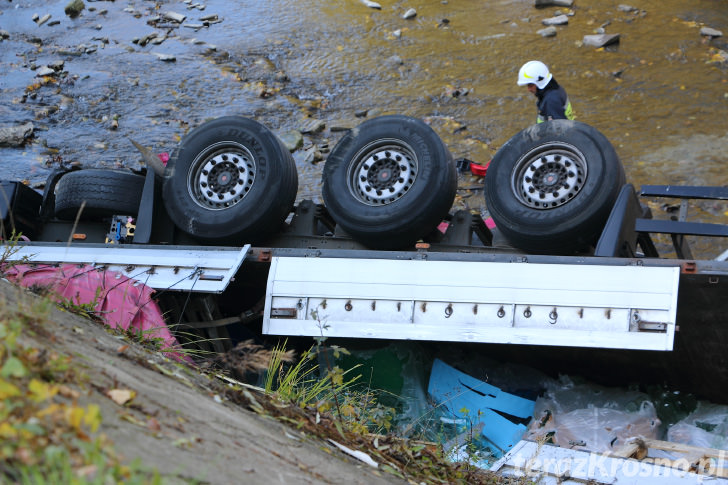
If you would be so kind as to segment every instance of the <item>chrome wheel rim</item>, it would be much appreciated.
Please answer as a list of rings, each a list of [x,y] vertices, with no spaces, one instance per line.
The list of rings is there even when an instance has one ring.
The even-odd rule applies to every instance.
[[[382,139],[368,145],[358,152],[349,168],[347,178],[350,192],[358,201],[371,206],[382,206],[390,204],[402,198],[411,188],[417,176],[418,168],[418,162],[413,149],[399,140],[389,139]]]
[[[565,205],[581,192],[587,179],[587,165],[585,157],[576,147],[562,143],[550,143],[535,148],[522,157],[515,165],[511,181],[513,192],[521,203],[531,208],[546,210],[554,209]]]
[[[188,179],[188,189],[193,200],[203,208],[214,210],[221,210],[234,206],[243,200],[249,192],[255,182],[256,170],[256,161],[250,151],[242,145],[234,142],[219,142],[207,148],[196,157],[191,166]]]

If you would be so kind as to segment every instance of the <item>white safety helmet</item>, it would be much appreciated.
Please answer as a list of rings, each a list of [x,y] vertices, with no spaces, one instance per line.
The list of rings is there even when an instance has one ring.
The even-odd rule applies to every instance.
[[[533,60],[526,63],[519,69],[517,84],[521,86],[529,84],[535,84],[539,89],[543,89],[550,81],[553,77],[548,68],[543,62]]]

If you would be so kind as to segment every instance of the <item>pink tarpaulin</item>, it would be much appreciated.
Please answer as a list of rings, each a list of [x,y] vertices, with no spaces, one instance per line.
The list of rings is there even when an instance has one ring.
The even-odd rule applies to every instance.
[[[50,295],[58,301],[65,300],[77,305],[92,304],[95,312],[110,328],[134,329],[149,339],[162,339],[162,349],[179,348],[179,344],[166,325],[156,301],[152,299],[153,289],[140,282],[127,277],[117,272],[105,270],[88,265],[62,264],[57,266],[20,264],[5,269],[5,278],[26,288],[37,287],[47,289]],[[171,353],[176,357],[181,357],[175,353]]]

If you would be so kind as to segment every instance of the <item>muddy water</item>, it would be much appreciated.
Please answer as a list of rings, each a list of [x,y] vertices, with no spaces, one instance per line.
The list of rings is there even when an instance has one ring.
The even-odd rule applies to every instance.
[[[184,2],[136,0],[89,3],[81,16],[72,20],[63,13],[64,2],[17,1],[0,3],[0,27],[11,35],[1,43],[0,124],[32,120],[37,128],[34,142],[22,148],[0,148],[4,177],[26,179],[32,184],[41,184],[53,163],[74,161],[84,166],[138,166],[140,158],[133,150],[128,137],[160,151],[170,151],[187,130],[206,119],[234,112],[254,117],[280,133],[298,128],[308,115],[326,121],[329,127],[356,125],[355,112],[402,113],[428,120],[455,156],[485,163],[500,145],[535,119],[534,98],[514,82],[521,63],[537,57],[547,63],[568,92],[579,119],[596,127],[613,142],[632,183],[728,184],[725,153],[728,146],[728,62],[719,62],[719,49],[728,50],[728,4],[725,0],[667,1],[633,1],[636,11],[622,12],[617,1],[577,0],[572,8],[534,8],[532,0],[420,0],[414,3],[381,0],[382,10],[371,9],[356,0],[207,1],[205,10],[189,9]],[[321,164],[306,163],[301,150],[295,154],[301,179],[300,197],[319,199]],[[32,67],[63,59],[68,76],[62,81],[39,86]],[[600,29],[621,35],[619,46],[600,49],[582,45],[583,36]],[[690,209],[702,220],[725,223],[725,204],[705,203]],[[557,37],[543,38],[535,32],[558,10],[570,15],[568,25],[557,27]],[[188,27],[149,23],[155,16],[167,11],[184,13]],[[479,209],[483,202],[477,191],[462,190],[456,204]],[[132,40],[154,32],[169,36],[162,44],[141,46]],[[218,14],[223,21],[198,30],[190,27],[209,14]],[[336,142],[341,132],[327,130],[306,143]],[[702,25],[722,30],[727,36],[708,40],[698,33]],[[31,16],[49,13],[59,24],[37,26]],[[465,188],[481,184],[476,178],[462,174],[459,186]],[[418,15],[406,21],[401,15],[412,6]],[[161,62],[156,54],[175,55],[176,62]]]

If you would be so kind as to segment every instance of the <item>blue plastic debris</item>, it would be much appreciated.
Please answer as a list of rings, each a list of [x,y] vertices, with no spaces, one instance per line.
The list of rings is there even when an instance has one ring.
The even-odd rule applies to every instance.
[[[527,429],[525,425],[533,416],[535,402],[503,391],[498,388],[470,376],[448,365],[440,359],[434,359],[427,392],[435,402],[447,409],[454,419],[465,419],[473,427],[482,425],[482,435],[491,446],[491,452],[494,457],[498,457],[511,449],[521,438]]]

